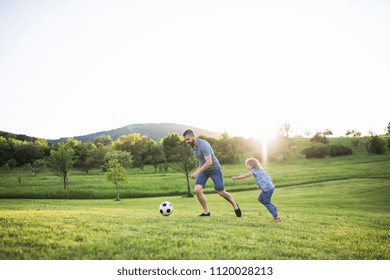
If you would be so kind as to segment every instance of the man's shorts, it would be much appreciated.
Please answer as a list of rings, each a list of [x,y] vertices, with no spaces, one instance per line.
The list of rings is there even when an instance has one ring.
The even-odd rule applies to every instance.
[[[206,171],[200,173],[196,178],[196,185],[202,185],[205,189],[207,180],[210,178],[212,179],[214,183],[214,187],[216,191],[223,191],[224,189],[224,185],[222,173],[221,169],[217,169],[217,170],[210,171],[206,170]]]

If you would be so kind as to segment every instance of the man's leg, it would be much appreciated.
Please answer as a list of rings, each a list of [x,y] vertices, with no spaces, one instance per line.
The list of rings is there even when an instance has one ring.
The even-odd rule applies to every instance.
[[[242,215],[242,213],[238,205],[234,200],[232,196],[227,192],[224,190],[222,191],[218,191],[218,194],[226,199],[232,205],[234,210],[237,217],[241,217]]]
[[[237,204],[234,200],[230,193],[224,190],[220,191],[218,191],[218,194],[224,198],[233,206],[234,210],[237,210],[238,209],[238,205]]]
[[[240,209],[238,205],[234,200],[232,196],[224,189],[224,184],[222,172],[221,170],[217,170],[211,175],[212,181],[213,179],[215,189],[218,193],[221,196],[227,200],[232,206],[235,212],[237,217],[241,217],[242,214]]]
[[[195,185],[195,191],[197,198],[201,205],[204,211],[204,214],[208,214],[210,212],[208,208],[207,201],[205,195],[203,193],[203,186],[201,185]]]

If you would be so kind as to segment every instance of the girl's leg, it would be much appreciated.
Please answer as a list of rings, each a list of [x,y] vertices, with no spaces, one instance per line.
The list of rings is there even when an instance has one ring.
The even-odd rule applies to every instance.
[[[279,216],[276,210],[274,205],[271,202],[272,195],[274,190],[271,190],[266,192],[262,191],[258,197],[258,201],[264,205],[274,218]]]

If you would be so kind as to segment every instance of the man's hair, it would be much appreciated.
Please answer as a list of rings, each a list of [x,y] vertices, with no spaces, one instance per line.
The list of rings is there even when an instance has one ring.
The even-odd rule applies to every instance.
[[[188,129],[185,131],[184,130],[183,137],[187,136],[187,135],[191,137],[195,137],[195,134],[192,130]]]

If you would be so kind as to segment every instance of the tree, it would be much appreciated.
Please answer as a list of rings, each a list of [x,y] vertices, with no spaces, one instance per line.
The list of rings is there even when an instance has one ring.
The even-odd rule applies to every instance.
[[[386,129],[387,130],[385,135],[388,136],[390,136],[390,122],[389,122]],[[390,137],[387,137],[387,145],[390,150]]]
[[[193,154],[190,147],[183,141],[175,150],[174,152],[174,156],[172,156],[176,159],[176,163],[173,166],[174,169],[182,172],[185,174],[187,183],[187,194],[186,196],[190,197],[194,196],[191,193],[190,188],[189,173],[193,170],[198,166],[198,162],[194,155]]]
[[[155,140],[150,140],[147,145],[147,158],[146,162],[150,164],[155,168],[155,172],[157,172],[157,169],[160,164],[165,162],[166,161],[164,151],[162,144],[160,144],[154,141]]]
[[[355,137],[359,137],[361,136],[361,132],[359,132],[355,130],[346,130],[348,131],[344,134],[348,137],[350,136]]]
[[[44,139],[40,138],[36,140],[35,139],[35,143],[34,141],[35,145],[37,145],[39,147],[43,148],[47,148],[48,146],[48,141]]]
[[[162,143],[163,148],[165,156],[167,161],[170,162],[174,161],[173,157],[175,156],[175,151],[177,148],[177,147],[181,145],[182,139],[178,134],[174,133],[173,133],[163,138]]]
[[[135,142],[132,153],[133,167],[135,167],[139,168],[143,170],[147,160],[148,156],[148,149],[147,151],[148,143],[149,142],[147,136],[143,136],[140,140]]]
[[[17,166],[17,162],[16,160],[12,158],[13,159],[9,159],[6,163],[6,169],[12,170]]]
[[[41,172],[45,165],[45,160],[41,159],[37,159],[37,160],[32,163],[34,164],[29,163],[25,164],[24,167],[26,169],[32,171],[33,175],[36,175]]]
[[[125,169],[117,159],[114,159],[109,161],[108,166],[108,170],[106,174],[106,180],[114,184],[116,188],[117,192],[116,202],[120,200],[119,189],[119,184],[121,184],[127,182],[127,178]]]
[[[76,139],[72,138],[68,138],[65,142],[67,145],[73,149],[77,158],[77,161],[81,161],[85,159],[87,152],[87,146],[80,141]]]
[[[23,165],[28,163],[32,163],[36,160],[44,157],[44,150],[38,147],[38,146],[31,142],[26,141],[14,140],[16,141],[12,141],[12,148],[13,156],[17,162],[19,167],[20,166],[24,166]]]
[[[119,150],[130,152],[132,156],[133,167],[137,167],[143,170],[147,156],[146,145],[148,141],[148,136],[143,136],[141,137],[139,133],[133,133],[135,134],[126,135],[119,137],[113,144],[114,149]]]
[[[130,152],[132,155],[134,151],[134,147],[136,143],[142,140],[142,138],[139,133],[134,133],[132,134],[120,136],[116,141],[112,142],[114,149],[119,150]]]
[[[332,131],[328,129],[327,129],[323,132],[318,132],[309,140],[312,142],[320,143],[324,144],[328,144],[329,140],[326,137],[326,136],[333,135]]]
[[[109,162],[113,160],[117,160],[123,167],[130,167],[132,163],[131,155],[130,153],[126,151],[110,150],[106,152],[104,157],[104,161],[103,165],[105,165],[105,168],[102,169],[107,170],[108,170]]]
[[[3,136],[0,136],[0,166],[3,166],[7,161],[7,160],[11,159],[12,155],[11,151],[11,147],[8,142]]]
[[[325,144],[326,144],[330,141],[326,138],[326,135],[325,134],[321,132],[317,132],[310,140],[312,142],[320,143]]]
[[[369,155],[373,154],[376,155],[383,155],[386,151],[386,144],[385,140],[384,140],[377,135],[371,135],[370,138],[368,148],[369,146]]]
[[[323,132],[324,137],[325,136],[329,136],[334,134],[333,133],[331,130],[327,129]]]
[[[363,145],[366,150],[366,151],[370,157],[373,154],[384,154],[386,150],[386,143],[384,139],[381,139],[378,135],[374,135],[371,131],[370,134],[370,136],[364,137],[361,139],[359,144]]]
[[[97,147],[107,146],[111,144],[112,143],[112,139],[111,136],[107,135],[102,135],[104,136],[99,136],[95,138],[94,143]]]
[[[79,152],[78,162],[76,163],[76,167],[81,169],[85,171],[88,174],[91,169],[95,167],[98,167],[96,162],[92,156],[98,148],[95,144],[91,142],[86,142],[88,143],[82,143]]]
[[[68,176],[76,161],[77,161],[77,157],[75,155],[75,151],[70,147],[68,143],[64,142],[58,143],[57,149],[50,150],[50,156],[46,158],[46,165],[55,175],[63,178],[64,189],[68,189]]]
[[[291,125],[289,123],[285,123],[284,125],[283,123],[283,126],[279,128],[280,136],[284,137],[289,138],[290,135],[292,131]]]
[[[105,158],[106,154],[112,150],[112,148],[108,146],[106,146],[98,145],[96,150],[91,151],[87,158],[87,161],[92,167],[101,168],[103,172],[107,170],[107,167],[105,163]]]
[[[223,133],[220,138],[213,146],[214,151],[216,156],[221,164],[227,164],[238,163],[239,161],[239,153],[237,150],[236,142],[226,133]]]

